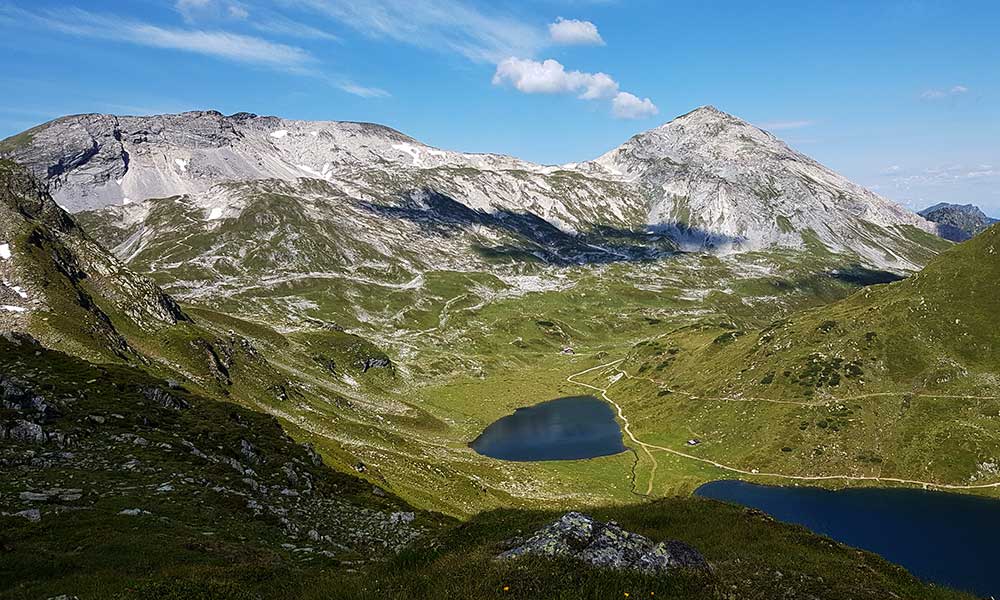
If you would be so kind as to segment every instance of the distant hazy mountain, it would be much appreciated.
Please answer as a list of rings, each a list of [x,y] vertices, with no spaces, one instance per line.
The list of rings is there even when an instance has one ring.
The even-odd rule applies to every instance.
[[[136,243],[160,236],[164,224],[145,221],[158,210],[144,200],[175,197],[187,208],[173,225],[209,230],[252,211],[266,213],[275,209],[260,202],[275,192],[309,206],[298,212],[310,227],[372,233],[371,247],[394,239],[414,248],[426,243],[443,251],[444,259],[420,252],[421,259],[457,267],[446,256],[472,262],[469,247],[502,248],[504,256],[519,252],[546,261],[588,261],[596,254],[610,260],[648,247],[692,250],[751,251],[773,246],[827,250],[856,256],[860,262],[881,268],[911,271],[925,262],[936,226],[894,203],[856,185],[788,147],[772,135],[711,107],[703,107],[632,139],[595,161],[546,167],[503,155],[461,153],[435,149],[387,127],[363,123],[294,121],[242,113],[226,117],[214,111],[147,117],[83,115],[60,118],[0,143],[0,150],[48,181],[55,199],[72,212],[123,205],[108,220],[130,223],[129,236],[142,228]],[[384,237],[380,232],[401,219],[431,223],[450,222],[464,234],[444,244],[427,236],[427,226],[404,239]],[[398,257],[398,249],[380,248],[380,254]],[[578,238],[587,235],[586,243],[573,245],[565,238]]]
[[[953,241],[961,242],[977,235],[999,220],[987,216],[980,208],[971,204],[961,205],[946,203],[938,203],[919,212],[920,215],[929,220],[939,224],[939,233],[944,237]]]

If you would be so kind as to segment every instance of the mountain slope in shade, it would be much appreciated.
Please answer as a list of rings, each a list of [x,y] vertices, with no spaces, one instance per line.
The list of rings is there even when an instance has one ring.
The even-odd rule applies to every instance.
[[[766,132],[710,107],[704,107],[639,136],[595,161],[545,167],[503,155],[459,153],[432,148],[385,126],[359,123],[295,121],[240,113],[228,117],[212,111],[145,117],[86,115],[61,118],[0,143],[0,152],[24,164],[49,182],[55,198],[71,211],[135,204],[151,198],[184,197],[208,210],[204,217],[238,217],[239,207],[218,204],[221,187],[274,179],[297,187],[307,180],[323,180],[333,191],[320,200],[334,206],[339,202],[392,204],[425,192],[446,197],[478,219],[509,215],[529,216],[568,235],[617,233],[641,239],[650,234],[669,237],[674,244],[688,250],[749,251],[776,246],[851,254],[873,267],[910,271],[922,265],[935,251],[931,223],[854,184],[791,149]],[[348,214],[340,222],[349,229],[355,227]],[[478,223],[462,223],[464,230],[474,229]]]
[[[938,224],[940,234],[947,239],[958,242],[965,241],[977,235],[999,220],[987,216],[980,208],[971,204],[963,205],[940,203],[920,211],[919,214],[929,220]]]

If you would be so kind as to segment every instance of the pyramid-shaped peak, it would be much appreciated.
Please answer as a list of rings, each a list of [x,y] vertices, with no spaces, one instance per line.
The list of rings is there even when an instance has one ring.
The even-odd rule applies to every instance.
[[[749,126],[750,124],[743,120],[733,115],[720,110],[714,106],[710,105],[704,105],[682,115],[677,117],[663,126],[666,127],[672,124],[681,124],[685,125],[696,124],[719,124],[728,123],[728,124]]]

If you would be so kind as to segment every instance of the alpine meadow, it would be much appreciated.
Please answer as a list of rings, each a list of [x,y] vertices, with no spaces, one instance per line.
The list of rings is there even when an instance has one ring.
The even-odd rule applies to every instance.
[[[991,4],[853,3],[820,7],[662,6],[631,0],[484,3],[477,0],[164,1],[96,7],[47,0],[0,2],[0,27],[7,36],[0,146],[0,599],[406,599],[445,598],[970,599],[1000,596],[996,545],[1000,532],[1000,222],[997,83],[984,60],[1000,51],[986,24],[1000,18]],[[837,90],[860,81],[888,77],[870,99]],[[665,41],[651,23],[676,18],[692,29]],[[920,46],[930,30],[948,40],[940,62]],[[956,82],[942,68],[972,56]],[[750,36],[737,22],[769,28],[767,40]],[[785,69],[791,88],[759,75]],[[917,75],[942,83],[907,92]]]

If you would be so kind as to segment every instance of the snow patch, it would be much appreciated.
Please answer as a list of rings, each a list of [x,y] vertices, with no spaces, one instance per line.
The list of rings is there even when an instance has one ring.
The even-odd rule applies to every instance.
[[[314,177],[326,180],[331,180],[333,171],[331,163],[325,163],[321,171],[312,168],[306,165],[296,165],[297,168],[313,176]]]
[[[5,280],[4,279],[3,285],[17,294],[20,298],[24,299],[28,299],[28,295],[21,286],[16,286]]]
[[[22,313],[27,312],[27,309],[22,307],[10,305],[0,305],[0,310],[8,311],[9,312]]]
[[[133,201],[127,197],[123,197],[123,205],[127,205],[131,203]]]
[[[219,207],[214,207],[211,211],[208,217],[208,220],[217,220],[221,218],[223,213],[223,208]]]
[[[286,130],[278,130],[268,134],[273,138],[278,139],[282,139],[288,135],[288,131]]]
[[[341,378],[346,383],[351,386],[356,388],[360,386],[359,382],[348,374],[343,374]]]
[[[12,253],[9,244],[5,243],[0,245],[0,258],[7,260],[11,259]]]
[[[187,160],[178,158],[174,160],[174,161],[177,166],[182,173],[186,173],[190,162],[190,160]]]
[[[412,166],[418,166],[420,162],[420,150],[412,144],[406,143],[401,143],[399,144],[393,144],[392,148],[402,152],[408,155],[412,158]]]

